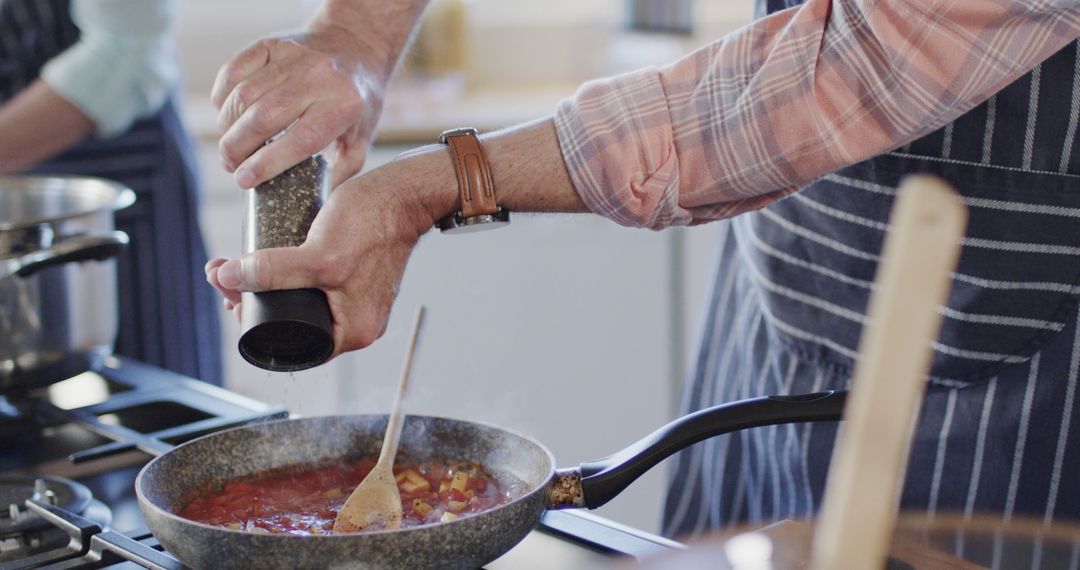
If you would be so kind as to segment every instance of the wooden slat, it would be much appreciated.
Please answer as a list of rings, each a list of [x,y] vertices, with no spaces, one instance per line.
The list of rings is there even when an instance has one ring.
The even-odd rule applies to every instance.
[[[829,472],[824,499],[813,544],[812,569],[883,568],[893,530],[915,422],[919,412],[932,352],[931,344],[937,337],[942,319],[936,307],[945,303],[951,283],[949,273],[955,269],[966,221],[966,209],[955,192],[940,180],[925,175],[906,178],[899,190],[868,310],[868,320],[862,335],[851,390]]]

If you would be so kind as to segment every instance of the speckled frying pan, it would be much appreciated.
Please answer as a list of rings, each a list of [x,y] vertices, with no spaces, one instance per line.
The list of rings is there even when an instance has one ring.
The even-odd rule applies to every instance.
[[[285,420],[251,425],[211,434],[181,445],[146,464],[135,481],[139,504],[150,529],[165,548],[186,564],[196,568],[258,568],[262,569],[331,568],[476,568],[497,558],[523,539],[537,523],[545,509],[600,507],[662,459],[702,439],[745,428],[784,423],[839,420],[846,393],[826,392],[802,396],[754,398],[710,408],[678,419],[615,455],[571,469],[556,470],[553,456],[543,445],[525,436],[485,424],[436,417],[408,416],[401,441],[401,452],[422,461],[431,456],[451,456],[484,465],[496,478],[511,477],[525,484],[516,499],[491,510],[444,523],[354,534],[301,536],[253,533],[197,523],[174,514],[175,508],[193,492],[219,482],[286,465],[311,464],[334,457],[377,455],[387,416],[340,416]]]

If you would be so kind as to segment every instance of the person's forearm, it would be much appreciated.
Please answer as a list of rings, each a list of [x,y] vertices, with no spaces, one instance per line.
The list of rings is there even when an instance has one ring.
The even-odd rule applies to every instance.
[[[546,212],[583,213],[588,211],[572,184],[563,161],[553,122],[549,117],[538,121],[484,135],[480,139],[490,167],[496,198],[500,206],[512,212]],[[447,145],[430,145],[409,152],[365,176],[365,187],[371,190],[385,189],[392,193],[404,192],[409,200],[402,204],[415,225],[418,233],[423,234],[438,220],[460,210],[460,199],[453,163]]]
[[[591,209],[624,225],[658,228],[725,218],[762,207],[828,173],[866,159],[926,135],[974,107],[1072,41],[1080,34],[1080,1],[1040,2],[985,0],[807,0],[799,6],[776,12],[660,69],[650,68],[609,80],[586,84],[557,114],[557,125],[573,180]]]
[[[309,23],[309,28],[335,28],[353,35],[357,44],[357,52],[369,68],[382,74],[385,81],[389,79],[409,42],[420,16],[430,0],[400,0],[388,2],[384,0],[326,0]]]
[[[0,107],[0,161],[0,174],[8,174],[21,171],[42,161],[77,143],[92,133],[95,124],[80,110],[58,94],[43,81],[37,80],[5,104]]]

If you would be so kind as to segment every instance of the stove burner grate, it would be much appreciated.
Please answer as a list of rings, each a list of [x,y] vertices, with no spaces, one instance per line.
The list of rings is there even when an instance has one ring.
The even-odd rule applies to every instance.
[[[107,524],[102,524],[41,501],[32,499],[25,502],[27,508],[56,528],[66,539],[63,546],[11,562],[0,564],[0,570],[24,570],[47,568],[55,570],[66,569],[98,568],[102,566],[127,561],[155,570],[181,570],[185,568],[179,561],[167,554],[139,541],[107,528]]]
[[[137,449],[153,455],[161,455],[179,444],[199,436],[257,421],[286,418],[288,414],[284,408],[267,406],[219,388],[125,358],[112,356],[105,358],[87,374],[97,375],[97,383],[107,383],[112,393],[104,401],[67,409],[48,401],[34,401],[34,415],[38,421],[54,425],[74,424],[111,442],[74,452],[69,458],[76,464],[109,457]]]
[[[111,510],[101,502],[93,500],[90,490],[80,483],[57,477],[2,477],[0,481],[0,507],[4,507],[0,515],[0,568],[5,570],[22,563],[16,562],[32,557],[45,556],[47,552],[61,549],[70,542],[69,535],[27,505],[37,503],[67,512],[76,513],[86,520],[101,527],[107,526],[111,520]]]
[[[90,490],[80,483],[59,477],[0,477],[0,538],[7,538],[47,527],[48,523],[39,517],[27,511],[25,504],[26,500],[32,499],[48,503],[77,514],[83,514],[90,504],[92,497]]]

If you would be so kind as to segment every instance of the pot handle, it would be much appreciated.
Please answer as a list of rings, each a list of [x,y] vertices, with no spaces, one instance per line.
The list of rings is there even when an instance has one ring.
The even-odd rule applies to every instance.
[[[13,276],[27,277],[40,270],[48,267],[76,261],[101,260],[117,256],[129,242],[128,235],[120,230],[104,234],[84,234],[66,238],[50,247],[15,258],[4,261],[0,268],[0,281]]]
[[[837,421],[841,419],[847,392],[842,390],[800,395],[760,397],[723,404],[702,410],[674,420],[621,451],[607,457],[580,465],[581,489],[585,506],[593,509],[605,504],[651,468],[667,457],[693,444],[715,436],[753,427],[813,421]]]

